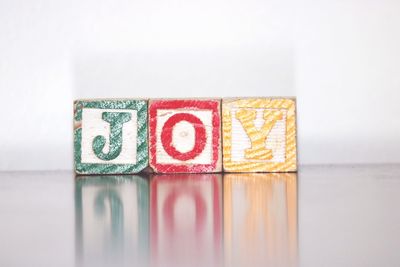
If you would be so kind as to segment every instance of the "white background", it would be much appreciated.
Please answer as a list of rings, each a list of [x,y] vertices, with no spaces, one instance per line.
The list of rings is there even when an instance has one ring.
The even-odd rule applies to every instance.
[[[301,164],[400,162],[400,107],[399,103],[400,95],[400,1],[392,0],[259,0],[187,0],[183,1],[129,0],[60,0],[0,0],[0,97],[1,101],[0,170],[72,169],[72,99],[83,97],[191,97],[262,96],[283,95],[298,96],[299,158]]]

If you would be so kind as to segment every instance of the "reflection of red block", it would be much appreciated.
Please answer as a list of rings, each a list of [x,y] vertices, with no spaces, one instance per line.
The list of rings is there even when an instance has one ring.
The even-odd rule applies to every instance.
[[[155,172],[166,173],[183,173],[220,172],[222,168],[221,153],[221,145],[220,127],[221,123],[220,104],[220,100],[151,100],[149,106],[149,128],[150,142],[149,146],[150,158],[150,165]]]
[[[188,266],[192,265],[194,259],[200,262],[199,266],[212,266],[220,263],[222,240],[222,228],[221,194],[222,190],[221,183],[221,176],[215,174],[193,175],[185,175],[163,175],[161,180],[158,176],[151,181],[150,198],[151,242],[151,252],[155,265],[172,266]]]

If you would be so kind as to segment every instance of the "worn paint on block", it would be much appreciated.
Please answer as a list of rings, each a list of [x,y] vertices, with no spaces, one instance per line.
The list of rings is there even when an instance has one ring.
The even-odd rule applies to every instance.
[[[291,172],[297,170],[296,144],[296,131],[295,100],[284,98],[256,98],[254,99],[246,99],[224,100],[222,104],[223,122],[223,169],[227,172]]]
[[[222,167],[221,154],[221,146],[220,127],[221,123],[220,110],[220,100],[151,100],[149,104],[149,141],[150,165],[156,173],[189,173],[220,172]]]
[[[139,172],[148,166],[147,101],[143,100],[77,100],[74,104],[74,148],[75,170],[77,174],[126,174]]]

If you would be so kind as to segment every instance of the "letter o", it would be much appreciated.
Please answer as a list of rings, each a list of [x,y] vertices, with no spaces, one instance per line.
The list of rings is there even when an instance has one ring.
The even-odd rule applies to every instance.
[[[202,121],[197,117],[191,114],[187,113],[179,113],[170,117],[165,123],[162,129],[161,137],[161,141],[164,148],[167,153],[172,157],[179,160],[184,161],[192,159],[199,155],[204,149],[206,142],[207,137],[205,127]],[[190,123],[194,126],[195,132],[195,140],[193,149],[187,152],[183,153],[179,151],[173,146],[172,141],[172,134],[174,126],[181,121],[186,121]]]

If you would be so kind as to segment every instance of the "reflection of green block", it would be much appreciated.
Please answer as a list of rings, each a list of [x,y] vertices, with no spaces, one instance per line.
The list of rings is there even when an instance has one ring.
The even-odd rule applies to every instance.
[[[147,130],[148,126],[147,117],[147,108],[148,104],[146,100],[76,100],[74,103],[74,148],[75,170],[77,174],[131,174],[139,172],[148,166],[148,137]]]
[[[101,265],[105,262],[122,263],[132,263],[133,265],[144,266],[148,262],[149,246],[149,179],[138,176],[98,176],[82,177],[77,179],[75,185],[76,240],[76,251],[78,262],[90,265]]]

